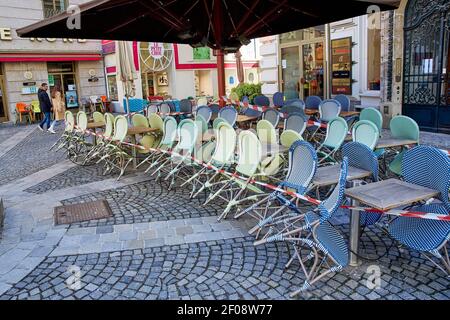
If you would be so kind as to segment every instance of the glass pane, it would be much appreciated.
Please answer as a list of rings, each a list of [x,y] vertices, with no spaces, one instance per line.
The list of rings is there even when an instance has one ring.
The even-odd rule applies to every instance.
[[[49,62],[47,65],[48,72],[51,73],[63,73],[74,72],[73,62]]]
[[[117,83],[115,74],[112,76],[108,76],[108,81],[109,99],[111,100],[118,101]]]
[[[303,60],[303,76],[301,80],[303,91],[303,97],[304,99],[309,96],[315,95],[323,98],[324,94],[324,58],[323,45],[322,41],[317,43],[309,44],[302,46]]]
[[[43,7],[44,17],[48,18],[65,11],[67,8],[67,0],[43,0],[42,3],[43,3]]]
[[[317,38],[326,36],[325,35],[325,29],[324,25],[320,25],[320,26],[313,27],[294,31],[286,33],[280,35],[280,43],[288,43],[298,41],[307,40],[311,40]]]
[[[300,75],[299,52],[299,46],[281,49],[281,55],[282,77],[282,90],[284,93],[286,99],[294,99],[299,97],[299,79]]]

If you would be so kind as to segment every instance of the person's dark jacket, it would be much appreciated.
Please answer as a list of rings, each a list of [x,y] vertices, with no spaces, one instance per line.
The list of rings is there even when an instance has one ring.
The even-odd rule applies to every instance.
[[[48,95],[46,91],[42,89],[39,89],[38,92],[38,97],[40,105],[40,108],[42,112],[51,112],[52,105]]]

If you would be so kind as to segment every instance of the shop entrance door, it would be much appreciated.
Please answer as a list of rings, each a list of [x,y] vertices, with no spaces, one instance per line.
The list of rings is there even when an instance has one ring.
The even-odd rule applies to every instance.
[[[49,82],[50,90],[51,92],[55,86],[59,86],[63,92],[65,98],[66,108],[77,108],[79,107],[77,86],[76,75],[75,75],[73,63],[69,62],[67,63],[48,63]]]
[[[282,86],[282,91],[284,94],[286,100],[295,99],[299,98],[300,94],[300,62],[299,49],[298,45],[293,47],[287,47],[281,49],[281,64]]]
[[[6,90],[4,84],[4,76],[2,75],[0,75],[0,123],[8,121],[8,111],[6,97]]]
[[[324,46],[323,42],[314,42],[302,45],[302,71],[303,69],[302,76],[300,80],[302,89],[302,93],[301,97],[305,100],[309,96],[318,96],[324,99]]]

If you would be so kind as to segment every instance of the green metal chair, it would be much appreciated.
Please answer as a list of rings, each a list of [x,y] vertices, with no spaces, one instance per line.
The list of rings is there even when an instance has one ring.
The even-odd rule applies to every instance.
[[[146,122],[149,127],[159,130],[158,131],[147,134],[143,136],[139,143],[139,144],[145,148],[145,150],[139,149],[137,151],[142,154],[147,154],[153,152],[149,149],[158,147],[161,141],[164,130],[164,121],[158,114],[154,113],[149,115],[148,119],[143,116],[138,118],[138,122],[145,126]],[[145,124],[144,122],[144,118],[145,120]],[[140,114],[135,114],[138,115]]]
[[[270,148],[277,148],[278,144],[276,130],[272,124],[272,123],[267,120],[260,120],[257,124],[256,129],[258,138],[262,145],[264,158],[260,163],[259,168],[260,173],[269,176],[274,176],[278,173],[284,162],[284,159],[281,152],[274,150],[272,154]]]
[[[381,135],[382,130],[383,120],[381,112],[375,108],[371,107],[367,108],[364,108],[361,112],[359,118],[359,120],[366,120],[370,121],[375,124],[377,128],[380,135]]]
[[[207,163],[221,169],[229,167],[234,163],[234,159],[236,143],[236,132],[228,122],[224,121],[218,125],[216,136],[217,136],[215,149],[210,161]],[[226,177],[222,174],[214,170],[204,167],[192,176],[184,183],[181,185],[183,186],[189,183],[202,186],[198,190],[198,191],[192,194],[193,199],[205,190],[211,190],[217,182]]]
[[[418,124],[412,119],[406,116],[399,115],[391,119],[390,124],[390,128],[391,134],[393,138],[413,140],[416,141],[416,144],[419,144],[420,132]],[[401,176],[402,172],[402,163],[405,152],[408,150],[405,146],[395,157],[389,165],[389,170],[397,175]]]
[[[302,136],[300,134],[293,130],[284,130],[282,134],[280,136],[280,141],[281,145],[287,148],[290,148],[295,141],[303,140]]]
[[[146,128],[150,127],[149,122],[145,116],[141,114],[134,114],[132,117],[132,122],[133,126],[138,127],[146,127]]]
[[[366,120],[360,120],[353,126],[352,131],[352,138],[354,142],[359,142],[366,145],[372,150],[374,150],[378,142],[379,138],[379,132],[378,128],[372,121]]]
[[[346,138],[348,131],[348,125],[345,119],[340,117],[336,117],[329,122],[326,133],[325,139],[322,144],[318,147],[317,152],[319,159],[319,164],[323,163],[326,161],[334,163],[338,162],[335,157],[336,152],[339,150]]]
[[[56,151],[57,152],[63,148],[64,148],[68,149],[71,144],[73,141],[75,130],[74,132],[75,126],[75,119],[73,113],[69,111],[66,111],[64,116],[65,120],[65,129],[63,133],[59,139],[53,144],[49,150],[50,151],[57,146]]]
[[[218,117],[215,120],[214,118],[213,125],[213,129],[217,129],[220,123],[225,122],[226,122],[226,120],[222,118]]]
[[[104,123],[105,122],[104,115],[101,113],[97,111],[96,110],[93,114],[93,118],[94,122]]]

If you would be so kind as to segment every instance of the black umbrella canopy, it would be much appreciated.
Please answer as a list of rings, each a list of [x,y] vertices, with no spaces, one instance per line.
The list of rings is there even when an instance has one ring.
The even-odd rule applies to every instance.
[[[193,46],[207,46],[227,52],[235,52],[250,39],[277,34],[319,25],[365,14],[374,10],[384,10],[395,9],[400,0],[377,0],[369,1],[345,0],[335,1],[325,0],[96,0],[80,5],[79,10],[73,14],[64,13],[18,30],[19,36],[24,37],[100,39],[113,40],[145,41],[189,44]],[[75,27],[78,20],[80,28]]]

